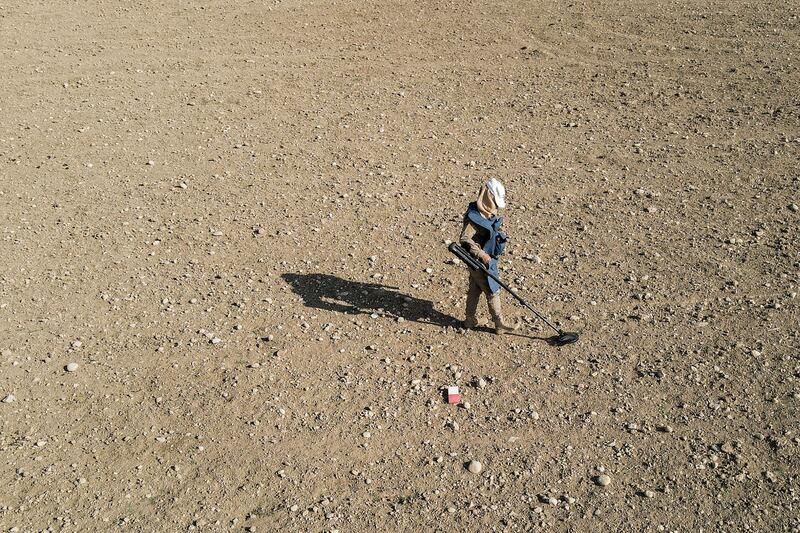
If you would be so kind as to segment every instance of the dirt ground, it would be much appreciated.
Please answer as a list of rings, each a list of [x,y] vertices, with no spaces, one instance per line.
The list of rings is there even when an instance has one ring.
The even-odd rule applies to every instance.
[[[776,1],[345,1],[141,2],[9,1],[0,4],[0,396],[0,524],[4,531],[794,531],[800,531],[800,238],[800,5]],[[507,227],[511,237],[501,276],[563,328],[582,333],[577,345],[549,347],[547,329],[503,294],[507,316],[525,320],[518,336],[460,329],[468,279],[463,265],[454,265],[444,243],[457,238],[463,212],[485,178],[499,177],[508,189]],[[447,405],[440,390],[459,385],[464,404]],[[479,475],[465,468],[472,459],[483,463]]]

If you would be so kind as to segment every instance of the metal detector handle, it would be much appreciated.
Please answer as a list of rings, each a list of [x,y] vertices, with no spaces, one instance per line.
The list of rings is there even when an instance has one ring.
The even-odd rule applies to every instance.
[[[466,250],[456,243],[454,242],[448,246],[448,250],[455,255],[469,267],[473,270],[482,270],[488,274],[488,271],[485,266],[472,256]]]
[[[560,335],[562,331],[554,326],[550,321],[526,302],[507,285],[491,272],[481,263],[473,257],[461,246],[454,242],[448,246],[448,250],[464,262],[467,266],[473,270],[480,270],[499,284],[503,288],[511,294],[515,299],[532,312]]]

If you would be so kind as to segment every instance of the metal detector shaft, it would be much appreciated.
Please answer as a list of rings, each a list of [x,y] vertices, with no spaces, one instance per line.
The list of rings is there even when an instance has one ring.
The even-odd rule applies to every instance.
[[[448,247],[449,251],[461,260],[470,268],[474,270],[480,270],[499,284],[503,288],[511,294],[514,298],[531,311],[539,318],[560,335],[562,331],[554,326],[549,320],[526,302],[507,285],[496,276],[489,271],[484,264],[472,257],[466,250],[456,243],[451,243]]]

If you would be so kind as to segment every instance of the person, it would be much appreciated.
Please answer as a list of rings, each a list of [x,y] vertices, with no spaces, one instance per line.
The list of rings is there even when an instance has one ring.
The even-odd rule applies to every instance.
[[[503,218],[498,216],[498,210],[506,207],[504,185],[498,180],[492,177],[481,188],[476,201],[470,203],[464,216],[460,244],[474,257],[486,265],[488,270],[498,277],[497,259],[503,252],[508,237],[502,230]],[[500,285],[483,272],[469,269],[469,285],[466,303],[466,313],[464,328],[473,329],[482,325],[477,318],[477,309],[481,294],[486,296],[489,312],[494,324],[494,330],[497,335],[517,330],[519,323],[510,324],[503,319],[501,302],[499,293]]]

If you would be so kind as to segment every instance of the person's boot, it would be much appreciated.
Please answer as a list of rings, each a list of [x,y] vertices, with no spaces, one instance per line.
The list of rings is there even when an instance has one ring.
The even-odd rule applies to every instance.
[[[516,331],[520,327],[518,322],[510,323],[501,318],[495,320],[495,328],[494,330],[495,334],[500,335],[511,332]]]
[[[483,325],[485,325],[485,322],[481,320],[474,316],[467,316],[463,324],[465,329],[474,329]]]

